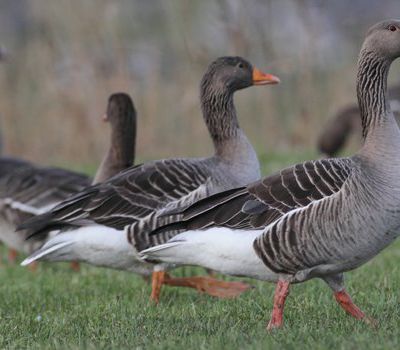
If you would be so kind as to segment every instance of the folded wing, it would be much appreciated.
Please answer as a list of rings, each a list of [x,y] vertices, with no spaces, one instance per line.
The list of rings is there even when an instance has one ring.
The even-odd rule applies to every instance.
[[[38,216],[20,225],[19,229],[31,229],[34,235],[46,231],[65,228],[69,226],[83,226],[93,224],[102,224],[119,230],[158,211],[168,203],[172,203],[180,199],[189,197],[193,200],[203,197],[207,194],[206,186],[209,175],[205,169],[198,162],[182,159],[171,159],[139,165],[128,169],[120,173],[106,182],[89,187],[58,205],[49,212]]]
[[[153,222],[149,227],[153,227],[150,235],[144,235],[133,230],[133,241],[136,247],[140,251],[156,245],[164,243],[182,231],[204,229],[211,226],[220,226],[235,229],[250,229],[263,228],[274,222],[290,211],[304,207],[315,201],[330,196],[339,191],[351,173],[353,159],[343,158],[341,159],[328,159],[313,161],[309,161],[292,166],[243,188],[239,188],[219,193],[201,200],[187,208],[183,208],[179,213],[179,205],[174,212],[176,219],[165,226],[163,220],[158,219],[158,225]],[[143,236],[151,237],[144,240]],[[157,222],[157,217],[152,219]]]

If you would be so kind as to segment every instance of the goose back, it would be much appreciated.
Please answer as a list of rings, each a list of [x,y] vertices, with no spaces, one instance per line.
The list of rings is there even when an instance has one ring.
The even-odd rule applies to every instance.
[[[139,251],[167,242],[177,234],[185,230],[195,230],[202,229],[212,226],[221,226],[236,229],[259,229],[267,226],[291,211],[309,205],[312,201],[316,201],[333,194],[339,191],[351,172],[352,159],[346,158],[342,159],[310,161],[287,168],[275,174],[244,187],[222,192],[201,200],[189,207],[180,211],[175,210],[169,220],[155,217],[148,229],[154,228],[151,234],[145,235],[135,225],[130,228],[132,240]],[[170,225],[164,225],[166,221],[171,221]],[[178,207],[186,207],[181,203]],[[151,238],[146,240],[146,235]]]

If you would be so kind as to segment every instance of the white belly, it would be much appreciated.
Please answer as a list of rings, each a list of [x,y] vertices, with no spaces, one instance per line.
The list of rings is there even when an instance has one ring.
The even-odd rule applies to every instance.
[[[146,275],[151,274],[153,265],[140,261],[137,253],[133,246],[127,242],[126,232],[99,225],[83,227],[73,230],[64,232],[57,234],[47,241],[45,245],[37,252],[27,259],[27,263],[30,263],[29,259],[33,260],[62,261],[78,261],[88,263],[92,265],[130,271]]]
[[[161,260],[163,262],[180,265],[196,265],[208,268],[226,274],[237,276],[246,276],[262,280],[277,281],[278,275],[268,269],[258,257],[253,248],[254,239],[264,231],[257,230],[250,231],[240,230],[233,230],[226,228],[213,227],[209,229],[197,231],[188,231],[176,236],[163,246],[163,245],[152,248],[142,252],[144,256]]]

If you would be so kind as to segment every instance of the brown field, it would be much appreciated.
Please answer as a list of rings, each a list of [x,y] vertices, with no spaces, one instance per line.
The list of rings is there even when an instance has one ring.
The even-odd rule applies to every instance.
[[[0,124],[6,152],[46,164],[68,165],[76,167],[96,165],[108,143],[108,129],[100,121],[109,93],[123,90],[131,94],[138,110],[139,121],[137,154],[139,160],[181,155],[204,155],[212,150],[199,108],[198,85],[206,65],[218,56],[234,54],[244,56],[261,69],[277,75],[283,80],[280,86],[253,88],[237,93],[236,102],[241,124],[260,153],[312,149],[318,133],[324,122],[338,107],[355,100],[355,68],[358,49],[366,28],[373,22],[392,15],[399,6],[398,1],[355,1],[353,5],[346,1],[221,1],[211,2],[179,0],[165,1],[117,1],[95,0],[76,1],[27,0],[23,1],[4,1],[0,6],[1,43],[7,50],[7,58],[0,67]],[[390,77],[394,82],[399,71],[398,63]]]

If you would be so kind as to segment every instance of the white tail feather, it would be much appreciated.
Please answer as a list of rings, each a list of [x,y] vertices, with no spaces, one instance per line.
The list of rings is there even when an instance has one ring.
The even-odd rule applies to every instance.
[[[43,259],[43,258],[52,253],[58,250],[74,243],[73,241],[60,242],[53,245],[48,246],[51,241],[47,243],[41,248],[30,256],[21,262],[20,266],[26,266],[30,264],[35,261]]]
[[[151,270],[151,266],[140,262],[136,252],[128,241],[124,230],[119,230],[100,225],[94,225],[90,226],[86,226],[57,234],[46,242],[45,245],[22,262],[21,265],[24,266],[38,260],[44,260],[53,262],[70,261],[74,261],[85,262],[97,266],[102,266],[125,270],[134,271],[140,273],[149,274]]]
[[[156,246],[147,249],[140,252],[139,254],[140,258],[145,259],[159,258],[165,255],[165,251],[185,243],[185,241],[181,240],[180,241],[176,241],[170,242]]]
[[[6,198],[3,203],[9,206],[13,209],[18,210],[21,212],[34,215],[39,215],[44,213],[48,211],[54,207],[57,203],[52,203],[46,206],[41,207],[37,207],[31,206],[21,202],[13,200],[12,198]]]

